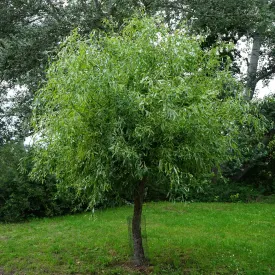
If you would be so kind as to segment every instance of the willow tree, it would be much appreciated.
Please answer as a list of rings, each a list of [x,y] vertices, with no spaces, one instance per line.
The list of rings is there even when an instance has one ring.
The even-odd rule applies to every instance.
[[[63,44],[57,59],[51,65],[47,74],[47,84],[37,93],[34,114],[34,120],[38,139],[35,144],[37,149],[33,174],[39,176],[49,172],[54,173],[59,180],[61,186],[73,186],[78,188],[81,194],[86,191],[90,196],[92,206],[109,190],[132,195],[134,203],[134,212],[132,222],[132,231],[135,263],[140,266],[146,262],[141,237],[141,223],[142,205],[145,188],[158,183],[159,179],[164,180],[173,187],[182,185],[197,177],[211,172],[212,167],[229,157],[228,150],[232,147],[241,122],[250,119],[246,114],[246,107],[238,98],[239,87],[227,69],[220,71],[219,49],[213,48],[207,52],[201,51],[200,38],[187,36],[184,28],[173,32],[158,19],[136,18],[128,22],[120,32],[108,34],[91,34],[90,39],[84,40],[75,33]],[[230,96],[233,86],[235,97]]]

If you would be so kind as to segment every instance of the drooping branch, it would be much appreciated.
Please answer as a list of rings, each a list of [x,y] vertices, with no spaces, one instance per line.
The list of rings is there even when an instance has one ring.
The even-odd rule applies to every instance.
[[[267,78],[274,74],[275,74],[275,66],[273,67],[269,70],[262,71],[258,76],[256,79],[256,83],[257,82],[259,81]]]

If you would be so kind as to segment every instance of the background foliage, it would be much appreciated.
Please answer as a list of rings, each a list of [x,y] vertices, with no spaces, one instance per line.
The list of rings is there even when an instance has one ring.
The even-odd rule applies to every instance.
[[[105,31],[106,33],[119,30],[125,25],[124,20],[131,17],[137,8],[141,8],[149,15],[162,14],[171,28],[181,28],[181,22],[185,21],[188,26],[185,31],[192,35],[206,36],[199,46],[206,51],[228,40],[236,46],[241,37],[251,43],[258,39],[260,47],[258,51],[260,58],[254,73],[242,75],[241,80],[251,91],[252,98],[255,91],[254,84],[263,79],[267,83],[274,74],[274,1],[259,0],[231,1],[209,1],[203,5],[198,0],[152,1],[105,0],[101,1],[79,0],[60,1],[44,0],[35,1],[5,0],[0,3],[1,14],[6,14],[0,18],[0,141],[1,152],[0,181],[2,193],[1,209],[10,205],[2,211],[15,211],[14,217],[26,216],[20,209],[35,209],[41,206],[29,206],[35,201],[44,202],[50,200],[61,203],[56,192],[57,188],[55,179],[50,176],[43,186],[40,181],[30,180],[26,175],[18,170],[20,159],[30,155],[22,145],[24,139],[32,134],[33,130],[30,121],[34,94],[40,86],[45,84],[48,61],[56,58],[60,44],[76,27],[80,35],[87,38],[91,32]],[[251,125],[240,131],[239,136],[234,145],[238,147],[239,155],[231,155],[231,161],[223,163],[217,179],[218,186],[211,185],[209,176],[204,176],[195,183],[185,182],[186,188],[175,188],[170,191],[170,198],[189,200],[212,200],[218,196],[224,200],[230,200],[231,195],[243,193],[244,201],[249,200],[249,190],[253,190],[254,198],[274,193],[274,97],[270,96],[261,102],[254,103],[254,108],[264,116],[267,130],[263,137],[259,137]],[[240,51],[235,47],[220,49],[220,70],[225,69],[228,57],[233,61],[230,66],[232,73],[239,76],[240,68],[245,60],[240,59]],[[167,182],[158,179],[158,186],[151,186],[147,191],[147,200],[167,199]],[[107,197],[101,199],[99,204],[108,206],[130,200],[126,194],[120,200],[117,193],[109,191]],[[239,88],[239,84],[230,82],[223,87],[220,97],[224,97],[230,90],[232,97]],[[23,207],[17,207],[19,200],[10,200],[10,194],[16,194],[22,198]],[[63,209],[86,209],[79,201]],[[74,188],[63,190],[68,196],[82,191]],[[27,215],[44,215],[35,210],[30,210]],[[144,81],[142,89],[147,89],[150,85]],[[105,24],[107,18],[115,24]],[[31,165],[27,164],[23,170],[27,171]],[[37,191],[39,199],[32,199]],[[41,209],[41,213],[51,213]],[[44,192],[44,188],[52,191]],[[252,47],[250,55],[254,54]],[[58,210],[53,213],[63,213]],[[224,191],[227,195],[220,195]],[[247,60],[248,67],[251,62]],[[27,185],[25,189],[20,187]]]

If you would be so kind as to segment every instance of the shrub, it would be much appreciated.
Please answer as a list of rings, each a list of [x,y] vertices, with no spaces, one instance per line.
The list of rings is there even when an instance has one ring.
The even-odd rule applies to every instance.
[[[76,190],[71,189],[66,192],[60,193],[58,192],[57,183],[54,176],[47,176],[44,182],[35,181],[29,179],[28,174],[32,166],[31,155],[31,151],[26,150],[22,143],[10,143],[1,146],[0,151],[0,221],[5,222],[12,222],[21,221],[31,217],[37,217],[61,215],[67,213],[84,211],[87,207],[88,203],[74,199]],[[21,169],[19,169],[20,162],[23,158],[25,162],[21,162]]]

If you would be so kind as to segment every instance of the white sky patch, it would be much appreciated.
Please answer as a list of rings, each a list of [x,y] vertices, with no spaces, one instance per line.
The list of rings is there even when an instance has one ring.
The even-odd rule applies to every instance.
[[[26,137],[24,143],[25,146],[32,146],[33,144],[33,139],[30,135],[29,137]]]
[[[14,131],[16,126],[15,125],[18,121],[19,123],[19,118],[16,113],[13,114],[12,108],[16,108],[17,100],[17,96],[23,97],[26,92],[27,94],[28,90],[26,86],[21,86],[17,85],[13,88],[9,88],[7,83],[3,81],[0,85],[4,88],[6,89],[7,93],[2,95],[1,94],[3,101],[3,105],[1,106],[3,109],[7,114],[7,116],[4,115],[4,116],[0,119],[6,123],[8,130],[13,131]],[[8,113],[11,112],[10,114]]]
[[[261,81],[258,82],[256,88],[256,97],[258,98],[262,98],[272,93],[273,94],[275,94],[275,78],[273,78],[269,83],[267,86],[263,85],[263,82]]]

